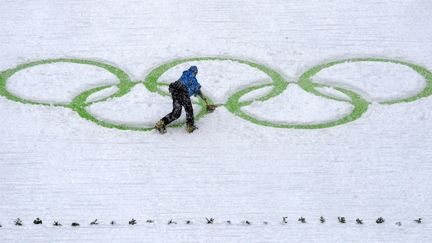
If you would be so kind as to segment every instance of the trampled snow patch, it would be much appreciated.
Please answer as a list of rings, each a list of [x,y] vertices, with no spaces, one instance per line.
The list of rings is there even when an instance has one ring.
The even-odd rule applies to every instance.
[[[322,94],[337,98],[349,101],[350,99],[351,101],[350,97],[345,94],[341,92],[336,90],[336,89],[329,87],[316,87],[318,88],[314,88],[319,92],[322,93]]]
[[[193,65],[197,66],[199,70],[197,78],[202,87],[203,93],[213,99],[217,103],[225,103],[232,94],[246,87],[256,84],[265,83],[272,80],[264,73],[247,65],[232,61],[194,61],[180,64],[172,68],[162,75],[159,80],[161,82],[169,83],[179,79],[183,70],[187,69]]]
[[[94,102],[105,98],[113,94],[117,91],[118,91],[118,87],[117,86],[113,86],[99,91],[92,94],[88,97],[87,97],[86,101],[89,102]]]
[[[418,93],[421,89],[425,87],[425,81],[423,77],[410,68],[400,64],[376,62],[349,62],[330,67],[319,72],[313,77],[313,81],[320,83],[333,84],[351,89],[361,94],[362,97],[370,101],[383,101],[409,97]]]
[[[312,124],[334,120],[339,118],[351,112],[353,108],[351,104],[344,102],[340,102],[324,98],[308,93],[295,84],[290,84],[284,92],[278,96],[271,99],[271,101],[256,101],[249,106],[243,107],[242,110],[255,117],[278,123]]]
[[[137,84],[129,93],[124,96],[107,100],[108,101],[93,104],[87,108],[89,112],[99,119],[117,124],[126,124],[137,127],[152,127],[160,119],[172,110],[172,99],[168,96],[162,96],[156,93],[153,93],[147,90],[143,84]],[[185,122],[185,113],[183,108],[181,119],[173,123]],[[198,105],[193,105],[195,114],[200,110]]]
[[[22,70],[11,76],[7,83],[7,89],[14,94],[33,101],[58,103],[65,104],[69,102],[81,92],[98,85],[119,83],[117,78],[111,73],[99,67],[87,65],[71,63],[50,63],[52,64],[39,65]]]
[[[273,87],[271,86],[267,86],[262,88],[254,90],[240,97],[239,101],[241,102],[248,101],[256,99],[258,99],[261,97],[262,97],[272,91]]]

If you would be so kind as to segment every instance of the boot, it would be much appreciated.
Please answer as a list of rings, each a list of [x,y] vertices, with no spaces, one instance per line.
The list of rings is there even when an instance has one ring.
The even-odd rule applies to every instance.
[[[154,128],[160,132],[162,134],[166,133],[166,126],[164,121],[162,120],[161,120],[156,123]]]
[[[198,127],[194,126],[196,125],[190,124],[188,123],[186,126],[186,130],[188,133],[192,133],[194,131],[198,129]]]

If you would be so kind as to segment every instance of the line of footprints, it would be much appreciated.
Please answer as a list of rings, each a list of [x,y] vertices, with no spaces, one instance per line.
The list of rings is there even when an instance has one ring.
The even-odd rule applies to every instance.
[[[23,221],[18,217],[14,222],[14,226],[22,226],[24,225]],[[347,223],[346,217],[338,217],[337,219],[339,223],[343,224]],[[376,224],[381,224],[385,223],[385,218],[380,217],[375,220]],[[44,224],[40,218],[36,218],[33,222],[33,224],[38,225]],[[215,219],[213,218],[206,218],[206,224],[215,224]],[[138,224],[137,220],[132,218],[128,223],[130,225],[134,225]],[[301,223],[307,223],[306,218],[300,217],[297,221]],[[360,225],[364,224],[363,219],[357,218],[355,222]],[[288,224],[288,217],[283,217],[281,223],[282,224]],[[252,221],[246,220],[241,222],[242,224],[247,225],[252,225]],[[169,225],[176,224],[178,223],[171,218],[167,223]],[[415,223],[420,224],[422,223],[422,217],[417,219],[413,220]],[[90,222],[90,225],[99,225],[98,219],[93,220],[95,221]],[[81,225],[77,222],[74,222],[70,225],[73,227],[78,227]],[[322,215],[319,220],[323,225],[326,221],[326,220]],[[62,226],[62,224],[57,221],[54,221],[53,226]],[[149,219],[145,221],[148,224],[152,224],[156,221]],[[192,220],[186,220],[184,223],[188,225],[192,224]],[[226,224],[232,224],[232,221],[228,220],[223,222]],[[110,221],[110,225],[114,225],[118,224],[114,221]],[[402,226],[402,222],[396,222],[395,225]],[[263,220],[262,224],[266,225],[270,223]],[[0,223],[0,229],[2,226]]]

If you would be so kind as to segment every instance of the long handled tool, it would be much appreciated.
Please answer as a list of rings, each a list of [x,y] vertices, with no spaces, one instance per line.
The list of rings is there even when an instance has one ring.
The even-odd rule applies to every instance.
[[[209,104],[206,98],[205,100],[204,100],[206,104],[206,108],[207,112],[212,112],[219,106],[214,104]]]

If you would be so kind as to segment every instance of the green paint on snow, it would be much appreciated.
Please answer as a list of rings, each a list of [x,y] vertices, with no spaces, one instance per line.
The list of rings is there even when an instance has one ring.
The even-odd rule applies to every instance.
[[[426,80],[426,85],[422,91],[408,98],[389,100],[380,103],[387,105],[413,101],[432,95],[432,73],[424,67],[404,61],[382,58],[352,58],[333,61],[312,67],[301,75],[297,84],[307,92],[321,97],[339,102],[351,103],[353,110],[348,114],[341,118],[316,124],[277,123],[255,117],[242,111],[242,108],[250,105],[254,102],[265,102],[279,95],[286,90],[289,85],[293,83],[285,80],[284,76],[268,66],[247,60],[229,57],[212,56],[210,57],[197,57],[177,59],[161,65],[150,71],[143,81],[131,81],[127,73],[115,66],[97,61],[82,59],[65,58],[55,59],[49,59],[26,63],[0,73],[0,95],[10,100],[24,104],[57,106],[71,109],[75,111],[83,118],[103,127],[136,131],[148,131],[154,129],[150,127],[136,127],[126,124],[115,124],[93,116],[87,109],[90,105],[126,95],[136,84],[144,84],[149,91],[164,96],[170,95],[160,88],[169,85],[158,81],[161,76],[170,69],[180,64],[195,61],[230,61],[247,65],[268,75],[271,81],[269,82],[245,88],[235,93],[223,104],[232,114],[258,125],[280,128],[313,129],[332,127],[350,122],[360,118],[367,110],[370,103],[364,99],[357,93],[346,88],[312,82],[312,78],[321,71],[336,65],[353,62],[380,62],[404,65],[421,75]],[[120,83],[112,85],[105,85],[87,90],[78,95],[68,104],[35,101],[20,97],[7,89],[7,82],[9,78],[18,72],[31,67],[53,63],[71,63],[94,66],[102,68],[116,76]],[[118,91],[97,101],[87,102],[88,97],[97,92],[116,86]],[[272,87],[271,91],[258,98],[246,101],[239,101],[243,96],[251,92],[266,87]],[[348,100],[322,93],[316,89],[321,87],[332,88],[348,96]],[[194,118],[198,120],[207,114],[204,101],[200,100],[194,103],[200,105],[200,110]],[[176,124],[171,127],[179,127],[184,124]]]

